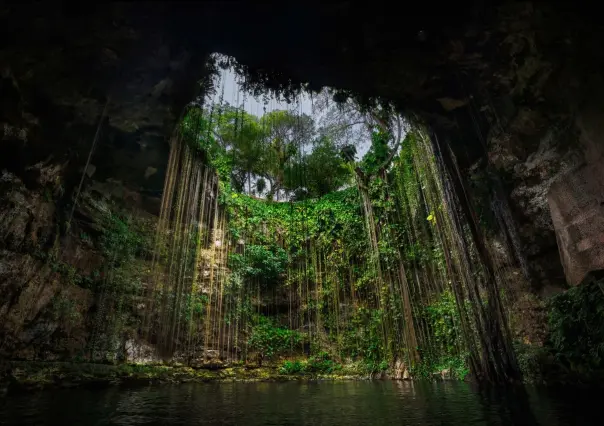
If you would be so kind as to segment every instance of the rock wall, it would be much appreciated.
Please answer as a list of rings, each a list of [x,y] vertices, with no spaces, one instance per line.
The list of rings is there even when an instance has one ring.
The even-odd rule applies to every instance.
[[[601,231],[602,226],[599,222],[602,194],[601,184],[602,146],[604,141],[595,137],[593,125],[599,125],[599,120],[592,120],[592,125],[587,130],[585,120],[589,107],[573,116],[561,127],[549,121],[540,113],[519,112],[508,128],[515,130],[491,136],[488,152],[490,163],[505,180],[512,209],[528,262],[531,267],[535,288],[539,290],[551,287],[564,287],[567,282],[573,285],[578,284],[589,270],[595,270],[602,266],[598,253],[602,246]],[[575,247],[579,240],[590,239],[590,248]],[[595,251],[584,260],[579,252],[590,249]],[[536,138],[532,146],[523,141],[527,138]],[[589,225],[584,227],[576,222]]]
[[[156,29],[162,27],[161,11],[148,12],[133,5],[114,4],[83,10],[55,5],[20,6],[15,4],[0,7],[3,44],[0,53],[0,357],[23,359],[62,359],[85,358],[98,315],[99,303],[98,289],[108,262],[102,244],[108,217],[119,212],[133,212],[142,218],[158,213],[171,133],[184,104],[193,98],[196,79],[200,77],[202,61]]]
[[[582,166],[577,170],[566,174],[559,180],[551,186],[548,198],[553,222],[556,233],[559,250],[568,283],[572,285],[579,285],[590,271],[604,269],[604,169],[600,164]]]
[[[63,237],[59,233],[59,215],[52,193],[57,181],[37,191],[28,190],[23,182],[16,176],[4,171],[1,178],[2,194],[0,198],[0,232],[4,236],[0,252],[0,354],[13,358],[51,358],[59,356],[72,357],[84,347],[89,331],[89,312],[93,303],[92,292],[74,284],[73,279],[75,272],[90,275],[92,270],[99,267],[103,260],[95,250],[72,235]]]
[[[457,135],[452,131],[452,146],[461,164],[462,172],[469,181],[478,168],[483,170],[482,176],[490,176],[487,192],[499,187],[492,199],[503,199],[515,227],[506,231],[518,236],[518,252],[524,256],[529,272],[527,277],[536,292],[545,296],[567,286],[548,198],[550,188],[576,174],[582,166],[599,163],[602,141],[599,137],[603,110],[601,104],[604,84],[595,64],[599,56],[594,43],[601,35],[595,31],[594,39],[590,39],[586,31],[592,21],[585,16],[579,17],[561,5],[547,5],[527,2],[507,2],[499,6],[491,31],[475,35],[459,39],[454,57],[459,67],[458,77],[468,102],[465,106],[456,108]],[[503,60],[490,61],[485,54],[487,50]]]
[[[604,137],[602,137],[602,120],[604,116],[604,110],[590,105],[579,115],[576,122],[579,130],[583,160],[580,166],[563,174],[551,187],[547,195],[563,266],[568,284],[577,285],[583,281],[588,272],[604,269]]]
[[[221,5],[215,2],[210,6],[120,3],[85,8],[45,4],[0,6],[0,174],[0,287],[1,355],[32,357],[22,351],[33,349],[38,357],[51,346],[54,353],[75,355],[82,346],[95,308],[90,289],[70,285],[71,265],[79,276],[89,277],[103,260],[99,247],[81,234],[98,236],[99,206],[111,199],[130,208],[157,214],[169,148],[168,139],[185,104],[194,98],[197,79],[204,77],[203,62],[209,51],[237,54],[260,84],[285,91],[292,80],[310,82],[314,89],[326,84],[369,98],[381,95],[430,126],[444,129],[461,164],[463,176],[469,179],[476,161],[498,173],[509,216],[508,238],[517,237],[516,257],[526,260],[528,285],[542,297],[567,286],[562,253],[569,282],[576,283],[583,271],[602,264],[597,249],[586,264],[581,263],[588,243],[601,248],[599,224],[589,231],[569,226],[577,218],[568,216],[576,187],[567,188],[574,178],[587,177],[591,185],[600,177],[602,123],[601,35],[596,16],[587,7],[529,2],[499,2],[494,6],[476,9],[476,2],[456,2],[438,10],[429,3],[406,5],[406,21],[401,25],[400,15],[368,4],[357,6],[349,2],[326,5],[290,2],[277,8]],[[83,175],[83,192],[90,199],[104,198],[104,203],[81,204],[75,209],[76,225],[70,221],[72,208]],[[89,166],[85,166],[98,131],[99,136]],[[598,218],[602,209],[593,203],[589,210]],[[53,252],[54,268],[47,260]],[[322,25],[306,25],[312,19]]]
[[[0,177],[0,299],[0,357],[30,360],[61,360],[88,359],[91,355],[91,338],[102,338],[104,329],[98,325],[101,294],[107,285],[108,273],[113,273],[106,243],[110,230],[111,218],[119,214],[131,214],[138,218],[154,218],[143,210],[143,204],[116,196],[126,191],[120,184],[108,185],[92,181],[79,196],[75,208],[62,199],[62,168],[41,166],[36,180],[29,180],[30,189],[18,176],[4,170]],[[118,273],[128,279],[127,273],[143,277],[143,270],[150,268],[143,258]],[[124,309],[123,338],[135,334],[128,324],[136,323],[137,312]]]

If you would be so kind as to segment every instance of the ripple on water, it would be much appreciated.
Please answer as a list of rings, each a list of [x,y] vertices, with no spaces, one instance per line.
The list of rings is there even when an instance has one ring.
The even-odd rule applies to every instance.
[[[480,390],[466,383],[450,382],[428,383],[377,381],[353,381],[349,382],[269,383],[227,383],[155,386],[142,388],[113,388],[101,390],[87,390],[81,389],[39,392],[34,394],[12,396],[0,401],[0,425],[189,425],[193,424],[212,425],[395,425],[571,425],[602,424],[599,406],[602,395],[597,392],[564,388],[545,389],[529,388],[493,388]]]

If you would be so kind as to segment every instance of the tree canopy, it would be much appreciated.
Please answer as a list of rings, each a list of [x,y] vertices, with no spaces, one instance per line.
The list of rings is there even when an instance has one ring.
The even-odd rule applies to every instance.
[[[310,198],[317,198],[350,185],[354,182],[355,173],[365,181],[387,169],[402,140],[403,123],[401,119],[390,111],[382,107],[369,111],[350,100],[343,103],[329,102],[329,92],[324,92],[316,103],[319,114],[315,117],[286,110],[273,110],[258,117],[230,104],[221,102],[212,104],[204,109],[191,108],[183,121],[182,130],[194,147],[204,154],[218,172],[223,182],[228,184],[236,191],[264,198],[280,200]],[[363,158],[357,161],[357,147],[364,145],[369,147]]]

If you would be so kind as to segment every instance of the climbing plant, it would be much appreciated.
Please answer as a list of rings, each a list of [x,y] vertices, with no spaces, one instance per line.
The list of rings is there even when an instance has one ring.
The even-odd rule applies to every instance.
[[[444,171],[442,152],[419,126],[412,130],[390,104],[368,100],[362,102],[339,91],[335,108],[324,102],[324,117],[314,117],[288,109],[274,109],[255,116],[240,106],[224,101],[224,88],[214,91],[212,98],[190,108],[173,140],[154,261],[154,284],[147,289],[147,299],[159,306],[157,313],[149,309],[146,327],[170,354],[182,346],[191,353],[213,346],[221,353],[246,359],[254,352],[267,359],[306,356],[305,364],[289,364],[283,368],[298,371],[330,370],[327,364],[354,363],[370,374],[400,365],[418,376],[447,373],[462,379],[471,368],[475,374],[504,379],[513,369],[513,358],[505,336],[505,316],[487,254],[466,202],[453,187],[451,169]],[[354,141],[363,139],[366,151],[359,157]]]

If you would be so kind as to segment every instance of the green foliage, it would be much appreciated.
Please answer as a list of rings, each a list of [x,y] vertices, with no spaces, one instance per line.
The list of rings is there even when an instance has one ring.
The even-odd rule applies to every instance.
[[[284,361],[279,370],[280,373],[283,374],[293,375],[303,373],[305,368],[305,363],[296,359],[295,361]]]
[[[207,295],[203,294],[189,294],[187,302],[185,305],[185,318],[187,321],[192,320],[193,316],[200,317],[205,313],[206,309],[209,299]]]
[[[268,247],[261,245],[250,245],[245,248],[245,254],[238,254],[234,253],[229,255],[229,266],[235,272],[239,272],[244,278],[258,278],[264,285],[273,284],[284,273],[288,262],[288,256],[284,249],[275,245]]]
[[[103,273],[103,277],[111,277],[104,283],[99,285],[115,287],[119,294],[133,296],[139,293],[142,285],[142,280],[145,275],[145,266],[142,260],[151,254],[154,228],[152,222],[137,218],[130,214],[123,213],[109,213],[106,218],[102,236],[100,240],[102,251],[107,261]]]
[[[434,341],[434,346],[438,348],[442,353],[450,354],[454,353],[463,345],[459,314],[454,296],[451,291],[445,291],[431,304],[425,307],[425,318],[432,330],[432,334]]]
[[[271,319],[263,316],[258,316],[256,325],[252,329],[251,334],[248,340],[248,344],[251,350],[261,353],[264,357],[271,359],[276,356],[285,354],[294,349],[298,348],[302,341],[302,337],[299,332],[275,325]]]
[[[89,341],[89,349],[93,351],[93,356],[98,357],[102,360],[113,360],[123,358],[124,354],[118,347],[124,333],[134,333],[141,323],[141,311],[136,309],[140,296],[143,283],[149,272],[149,266],[144,259],[150,255],[155,231],[153,222],[115,208],[104,210],[105,214],[102,218],[103,227],[99,242],[105,261],[102,268],[88,284],[97,297],[95,324],[98,330]]]
[[[288,374],[292,375],[301,374],[307,375],[324,374],[331,374],[342,370],[342,366],[338,363],[332,360],[327,352],[323,352],[311,357],[307,360],[284,361],[279,370],[280,374]]]
[[[271,199],[282,189],[291,193],[304,192],[306,196],[317,197],[337,189],[350,179],[350,172],[333,141],[325,135],[315,140],[316,128],[312,118],[304,114],[298,115],[288,111],[272,111],[259,118],[231,105],[218,103],[203,111],[198,108],[190,108],[180,125],[181,131],[189,146],[201,154],[218,173],[223,183],[227,183],[239,192],[256,193]],[[303,149],[312,144],[312,149]]]
[[[95,270],[89,275],[84,274],[71,264],[62,261],[59,257],[60,255],[53,250],[49,251],[45,251],[37,250],[32,254],[38,259],[46,263],[53,272],[60,274],[64,282],[71,285],[76,285],[85,288],[91,288],[98,280],[100,275],[98,270]]]
[[[416,135],[408,134],[401,152],[393,159],[392,134],[385,126],[376,126],[371,133],[371,148],[360,163],[355,163],[350,146],[336,145],[333,135],[316,129],[311,117],[298,117],[286,111],[274,111],[259,118],[227,105],[215,105],[197,123],[208,128],[195,141],[221,175],[219,203],[226,210],[230,245],[238,248],[227,257],[231,275],[224,288],[223,305],[231,307],[223,320],[243,324],[249,349],[270,358],[299,351],[302,341],[301,333],[279,326],[285,323],[282,311],[270,319],[262,317],[254,319],[252,312],[266,312],[264,302],[272,297],[275,303],[288,292],[291,303],[295,303],[297,312],[289,312],[307,330],[312,356],[305,362],[289,361],[282,366],[282,371],[293,374],[316,374],[338,370],[337,360],[348,360],[364,373],[383,372],[396,359],[405,359],[410,366],[420,356],[422,361],[413,366],[418,377],[449,369],[451,375],[462,378],[467,374],[467,352],[460,328],[458,307],[449,291],[436,297],[428,280],[446,273],[443,248],[436,234],[447,230],[439,226],[443,213],[430,163],[417,156],[421,140]],[[352,181],[353,171],[357,173],[358,186],[336,191]],[[291,197],[287,203],[271,202],[285,191]],[[248,193],[262,194],[267,200],[241,194],[246,188]],[[204,309],[201,305],[190,314],[202,317]],[[423,348],[406,347],[411,340]],[[427,298],[432,298],[428,307],[420,305]],[[417,333],[407,334],[410,327],[417,327]],[[378,117],[372,123],[387,122]]]
[[[343,356],[348,357],[354,360],[360,360],[363,373],[372,373],[384,371],[388,368],[388,363],[386,350],[383,339],[383,324],[384,314],[381,310],[369,309],[360,306],[355,312],[350,322],[349,327],[344,334],[341,347]]]
[[[229,266],[253,285],[258,280],[265,282],[267,276],[275,278],[274,284],[286,285],[285,274],[277,276],[276,272],[287,272],[287,282],[295,285],[313,274],[312,254],[314,250],[324,250],[327,255],[322,268],[338,276],[342,274],[348,279],[353,278],[356,291],[369,296],[376,283],[377,275],[370,258],[366,233],[357,189],[353,187],[342,191],[330,193],[318,199],[292,203],[271,203],[234,193],[222,198],[229,215],[230,232],[233,237],[263,243],[246,245],[243,253],[231,254]],[[334,295],[335,283],[330,279],[323,281],[319,300],[311,300],[305,310],[321,309],[322,323],[330,329],[329,340],[339,347],[338,355],[358,360],[362,374],[387,370],[390,357],[383,332],[384,311],[361,307],[356,310],[353,319],[344,323],[338,321],[330,308]],[[284,256],[274,256],[277,252],[271,249],[275,243],[283,244],[289,255],[289,259]],[[290,269],[297,264],[308,264],[306,274],[298,276]],[[383,255],[395,258],[396,252],[391,246],[383,245]],[[324,342],[313,345],[313,351],[320,351],[326,348]],[[308,247],[309,241],[314,245],[312,250],[300,250],[304,246]],[[278,269],[270,265],[275,263],[279,265]],[[339,326],[339,333],[334,333]]]
[[[210,118],[202,111],[198,108],[192,108],[188,110],[180,124],[180,129],[186,141],[193,150],[205,154],[210,161],[219,153],[218,146],[215,142],[215,138],[214,134],[208,132]]]
[[[543,345],[532,344],[516,341],[514,347],[520,370],[526,382],[575,382],[598,383],[604,376],[604,279],[589,277],[585,282],[553,297],[547,302],[548,322],[548,335]]]
[[[329,374],[341,369],[341,365],[337,363],[332,360],[327,352],[321,352],[316,355],[311,357],[307,362],[303,370],[310,373],[323,374]]]
[[[366,174],[372,175],[377,173],[380,168],[384,166],[385,162],[389,156],[391,151],[389,144],[390,135],[380,130],[373,130],[371,137],[371,145],[369,150],[362,160],[361,167]]]
[[[525,344],[521,342],[514,342],[514,349],[519,368],[521,372],[524,381],[530,383],[539,383],[545,378],[547,366],[551,364],[551,360],[547,349],[540,346]]]
[[[459,313],[454,296],[451,291],[445,291],[429,305],[425,306],[423,310],[423,318],[429,327],[432,341],[430,347],[420,351],[421,361],[410,370],[415,377],[431,378],[433,374],[448,371],[451,376],[463,380],[469,372],[467,360],[469,355],[463,348],[465,347],[460,323]]]
[[[101,246],[105,255],[118,265],[128,263],[139,257],[141,257],[150,252],[153,230],[150,224],[143,221],[137,220],[132,215],[122,214],[116,214],[112,213],[107,216],[105,222],[103,232],[101,239]]]
[[[469,373],[469,369],[466,358],[468,354],[462,355],[457,355],[441,356],[437,358],[429,354],[423,357],[421,362],[417,364],[410,369],[411,375],[415,378],[431,379],[436,375],[443,377],[443,375],[463,381]]]
[[[345,161],[340,155],[340,151],[333,141],[328,136],[322,136],[313,144],[313,148],[311,152],[303,157],[297,165],[291,169],[294,175],[290,180],[289,188],[294,189],[304,187],[306,190],[306,195],[311,198],[317,198],[337,190],[347,183],[351,181],[351,172]]]
[[[357,153],[357,149],[356,146],[347,144],[340,149],[340,155],[343,160],[348,163],[353,162],[355,158]]]
[[[603,283],[593,280],[570,289],[552,298],[549,305],[549,340],[548,344],[557,360],[572,371],[583,374],[604,369],[604,298]]]

